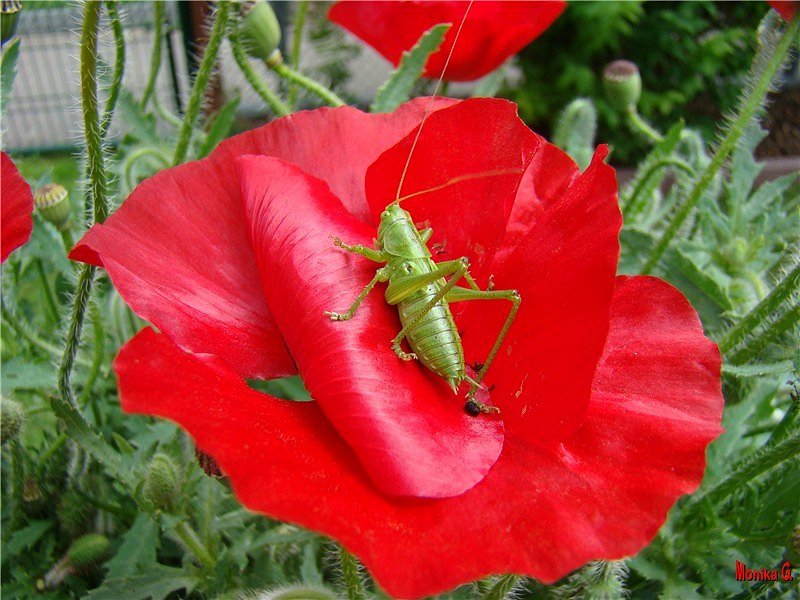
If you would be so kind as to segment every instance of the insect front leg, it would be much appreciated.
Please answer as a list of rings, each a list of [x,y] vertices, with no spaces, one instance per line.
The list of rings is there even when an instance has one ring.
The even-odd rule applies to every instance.
[[[388,270],[385,266],[376,271],[374,276],[345,313],[341,313],[330,311],[324,311],[323,315],[328,317],[333,321],[343,321],[351,319],[355,314],[360,304],[368,295],[378,282],[386,282],[389,278]]]
[[[465,409],[469,412],[497,412],[496,407],[489,407],[474,400],[475,394],[497,354],[515,319],[521,303],[521,298],[517,290],[480,290],[455,287],[446,295],[447,302],[454,302],[474,300],[507,300],[512,303],[512,307],[487,357],[476,376],[467,395],[468,401]]]
[[[361,245],[347,245],[339,238],[334,236],[333,239],[334,245],[343,249],[348,252],[358,254],[366,258],[375,262],[387,262],[388,258],[382,251]]]
[[[468,258],[463,257],[460,259],[441,263],[430,273],[402,278],[392,283],[387,291],[387,299],[391,304],[395,304],[434,281],[451,274],[452,276],[436,295],[421,309],[414,315],[393,340],[393,349],[397,356],[404,360],[411,360],[417,357],[412,353],[405,353],[401,347],[401,343],[409,330],[413,329],[432,308],[447,295],[447,294],[466,273],[469,267]],[[396,291],[391,300],[389,298],[393,291]]]

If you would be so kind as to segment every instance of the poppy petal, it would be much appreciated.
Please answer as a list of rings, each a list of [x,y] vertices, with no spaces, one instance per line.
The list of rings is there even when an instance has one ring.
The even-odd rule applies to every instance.
[[[103,224],[96,225],[89,230],[71,253],[69,258],[103,266],[121,295],[137,314],[152,323],[182,347],[195,352],[213,354],[226,360],[245,376],[271,378],[292,374],[295,369],[264,299],[254,258],[251,251],[235,177],[230,176],[225,168],[212,159],[194,162],[161,172],[140,184],[118,211]]]
[[[412,48],[426,31],[440,23],[452,24],[439,50],[430,57],[426,65],[425,77],[438,78],[446,66],[444,78],[449,81],[467,81],[476,79],[494,70],[545,31],[566,7],[566,3],[560,0],[547,2],[484,1],[474,2],[425,0],[427,2],[344,1],[335,3],[329,12],[329,18],[367,43],[396,66],[399,62],[403,52]],[[447,62],[462,20],[464,24],[449,62]],[[464,20],[468,6],[469,12]]]
[[[569,155],[551,143],[544,141],[534,155],[520,183],[507,225],[501,246],[494,259],[495,268],[503,263],[516,246],[531,230],[549,207],[564,195],[576,177],[580,175],[580,170]]]
[[[275,121],[265,127],[233,137],[222,144],[217,152],[225,163],[232,164],[236,157],[245,154],[258,154],[277,157],[294,164],[310,175],[326,181],[333,192],[350,212],[364,222],[370,222],[369,209],[366,201],[364,181],[367,168],[383,152],[401,139],[420,122],[426,112],[434,112],[461,102],[455,99],[421,97],[400,105],[394,112],[385,114],[366,113],[349,106],[303,111]]]
[[[463,410],[463,399],[453,395],[444,380],[435,376],[416,361],[402,362],[391,349],[391,341],[401,328],[396,308],[388,305],[377,289],[363,301],[353,319],[335,323],[323,314],[326,310],[344,312],[375,274],[378,264],[333,246],[332,235],[350,244],[370,245],[375,230],[351,216],[323,182],[278,159],[250,156],[238,160],[251,237],[267,301],[308,390],[343,438],[347,441],[379,488],[390,494],[424,497],[450,497],[471,488],[486,475],[503,447],[502,423],[498,419],[469,417]]]
[[[487,374],[486,383],[496,386],[492,394],[500,407],[507,427],[534,431],[544,440],[557,444],[581,422],[589,398],[593,374],[605,342],[619,250],[618,236],[622,221],[617,202],[617,185],[613,169],[602,162],[608,151],[602,146],[585,172],[575,179],[558,200],[549,204],[530,230],[502,264],[493,268],[495,289],[517,289],[522,299],[521,307],[499,354]],[[480,360],[487,355],[508,313],[508,303],[498,302],[476,303],[468,303],[459,323],[462,330],[467,361]]]
[[[131,307],[185,349],[224,357],[247,377],[272,378],[296,372],[264,299],[249,241],[234,166],[238,154],[272,154],[294,162],[311,173],[327,178],[355,213],[365,213],[363,176],[368,165],[385,149],[397,141],[422,118],[423,112],[451,105],[452,101],[420,99],[403,105],[393,114],[371,115],[349,107],[297,113],[223,142],[208,158],[163,171],[142,183],[108,221],[89,230],[69,257],[106,268],[116,288]]]
[[[617,278],[608,341],[598,369],[587,420],[561,448],[549,450],[537,444],[536,435],[509,437],[499,461],[484,480],[462,496],[438,500],[413,500],[382,495],[372,486],[353,455],[313,403],[281,402],[250,389],[229,367],[186,354],[152,330],[143,331],[123,348],[115,363],[124,410],[162,416],[178,422],[192,434],[202,450],[214,456],[242,502],[251,509],[331,535],[359,556],[388,594],[406,598],[430,595],[492,573],[512,572],[531,575],[549,584],[591,559],[614,559],[634,554],[652,539],[677,497],[697,489],[705,467],[705,446],[718,435],[723,403],[720,386],[720,357],[715,345],[704,337],[697,315],[679,291],[655,278]]]
[[[366,187],[374,224],[378,224],[380,212],[399,196],[404,209],[408,210],[416,222],[433,228],[432,243],[441,245],[436,260],[448,260],[466,256],[471,260],[471,273],[479,280],[488,266],[503,235],[521,178],[531,160],[544,141],[526,127],[518,117],[515,104],[500,99],[471,99],[429,115],[417,137],[417,128],[377,159],[367,172]]]
[[[790,22],[796,14],[800,5],[799,0],[767,0],[767,2],[785,21]]]
[[[2,210],[0,217],[2,224],[2,230],[0,234],[0,262],[4,262],[13,250],[26,243],[30,238],[33,226],[32,214],[33,210],[33,198],[30,186],[20,174],[10,157],[4,152],[0,152],[2,188],[0,192]]]

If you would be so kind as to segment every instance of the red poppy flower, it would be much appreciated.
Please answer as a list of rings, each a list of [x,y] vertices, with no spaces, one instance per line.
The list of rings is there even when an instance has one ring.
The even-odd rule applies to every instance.
[[[366,114],[348,107],[298,113],[227,141],[204,160],[167,170],[144,182],[106,223],[92,228],[73,252],[73,257],[103,265],[123,297],[161,332],[145,329],[123,348],[115,363],[124,410],[171,418],[191,433],[200,449],[214,457],[242,502],[251,509],[325,533],[359,556],[387,593],[407,598],[429,595],[493,573],[516,572],[551,582],[591,559],[630,556],[651,541],[677,497],[697,489],[705,467],[705,446],[721,432],[720,358],[716,346],[704,337],[697,315],[679,292],[656,278],[615,276],[620,225],[615,176],[601,148],[583,174],[565,154],[523,126],[509,101],[478,99],[455,103],[442,99],[425,122],[402,185],[403,206],[417,221],[429,223],[442,260],[467,255],[478,282],[519,290],[523,300],[516,322],[486,379],[501,416],[468,417],[446,383],[416,362],[399,361],[389,345],[400,326],[396,311],[377,291],[367,297],[353,320],[335,324],[322,311],[346,308],[371,278],[376,264],[332,246],[332,234],[350,243],[371,243],[383,207],[394,198],[426,100],[407,103],[391,114]],[[509,308],[500,302],[453,304],[468,363],[484,358]],[[315,402],[299,403],[274,398],[249,388],[244,377],[278,377],[298,369]]]
[[[33,208],[33,198],[30,186],[22,177],[10,157],[4,152],[0,152],[1,174],[1,181],[0,198],[2,229],[0,233],[0,262],[4,262],[13,250],[26,243],[30,238],[33,226],[32,214]]]
[[[792,20],[797,13],[798,7],[800,4],[797,0],[767,0],[767,2],[775,11],[779,13],[784,20],[788,22]]]
[[[492,1],[473,1],[445,73],[445,79],[449,81],[470,81],[488,74],[535,39],[549,27],[567,6],[565,1]],[[371,46],[394,65],[398,65],[403,52],[413,47],[424,33],[437,24],[446,23],[452,24],[439,50],[430,57],[426,66],[425,77],[439,78],[452,47],[459,27],[470,3],[466,1],[352,1],[343,0],[334,4],[329,13],[329,18]]]

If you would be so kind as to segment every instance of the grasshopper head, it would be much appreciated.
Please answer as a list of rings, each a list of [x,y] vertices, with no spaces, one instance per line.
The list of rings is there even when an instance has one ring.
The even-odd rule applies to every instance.
[[[390,203],[381,214],[380,219],[380,223],[378,231],[378,237],[379,243],[383,246],[385,232],[386,232],[391,224],[403,220],[410,220],[411,218],[408,212],[401,208],[398,203]]]

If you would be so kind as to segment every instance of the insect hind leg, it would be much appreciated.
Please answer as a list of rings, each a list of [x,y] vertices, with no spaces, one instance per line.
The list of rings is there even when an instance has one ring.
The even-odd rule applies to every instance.
[[[474,300],[507,300],[512,303],[512,307],[488,355],[474,379],[470,378],[471,387],[467,395],[467,403],[464,408],[468,413],[474,415],[480,412],[499,412],[498,408],[488,406],[476,401],[474,397],[508,333],[518,312],[521,302],[521,298],[517,290],[480,290],[455,287],[446,295],[447,302],[454,302]]]

